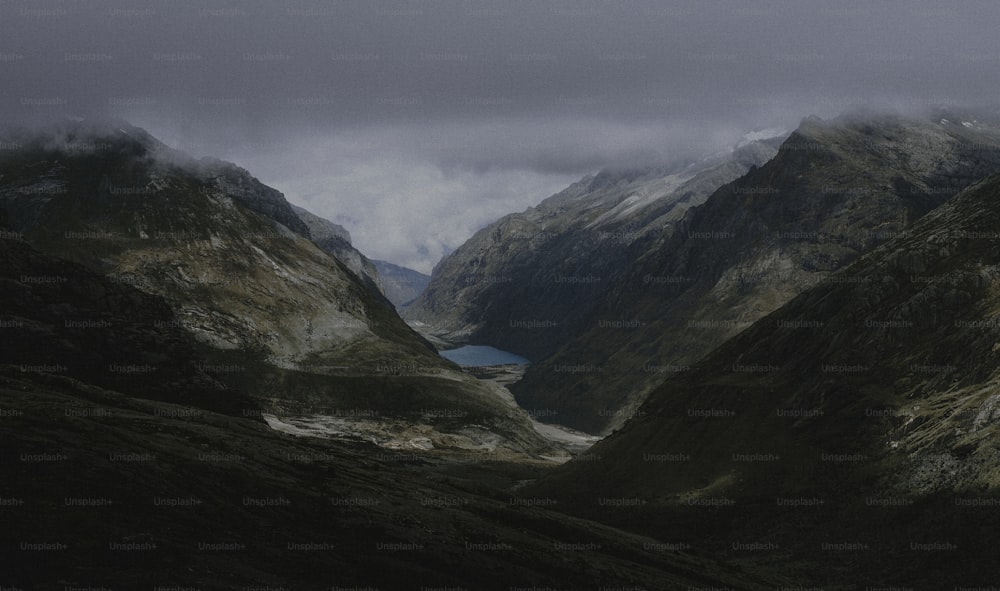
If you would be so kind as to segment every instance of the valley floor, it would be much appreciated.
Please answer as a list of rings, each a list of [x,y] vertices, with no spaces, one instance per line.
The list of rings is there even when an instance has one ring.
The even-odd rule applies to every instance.
[[[264,418],[271,428],[289,435],[362,441],[369,442],[387,450],[421,453],[436,450],[447,452],[466,452],[474,454],[507,454],[511,460],[524,459],[542,459],[557,463],[564,463],[576,455],[584,452],[601,438],[552,423],[545,423],[532,419],[533,428],[553,445],[551,451],[531,458],[515,452],[509,452],[504,446],[503,438],[480,425],[467,425],[455,431],[442,432],[430,424],[415,424],[401,420],[382,418],[334,416],[317,414],[277,416],[273,414],[264,414]],[[516,403],[506,387],[515,382],[523,375],[523,366],[507,365],[488,368],[474,368],[470,373],[481,379],[495,384],[504,400],[512,405]]]
[[[566,590],[614,588],[675,589],[711,587],[761,590],[782,581],[738,571],[698,556],[658,549],[657,540],[555,512],[552,499],[514,496],[517,485],[537,479],[556,465],[551,462],[508,462],[482,456],[427,457],[424,453],[380,448],[370,444],[313,437],[290,437],[256,421],[129,397],[58,376],[32,375],[0,366],[0,462],[4,476],[0,483],[0,587],[64,591],[70,588],[149,589],[154,588],[245,589],[265,587],[291,589],[371,588],[384,590],[549,588]]]

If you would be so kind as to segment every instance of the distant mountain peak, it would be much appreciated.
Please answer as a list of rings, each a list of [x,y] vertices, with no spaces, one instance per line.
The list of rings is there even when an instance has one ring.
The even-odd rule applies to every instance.
[[[292,210],[310,226],[310,231],[314,240],[320,240],[335,237],[340,239],[351,245],[352,239],[348,230],[341,225],[335,223],[329,220],[316,215],[302,207],[292,204]]]
[[[381,260],[375,260],[374,263],[378,270],[385,296],[399,309],[409,304],[422,294],[431,280],[430,276],[412,269]]]

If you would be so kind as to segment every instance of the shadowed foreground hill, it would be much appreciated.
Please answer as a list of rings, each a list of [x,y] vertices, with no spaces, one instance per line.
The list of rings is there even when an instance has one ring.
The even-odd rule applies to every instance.
[[[414,591],[442,586],[508,591],[511,587],[577,589],[630,585],[653,589],[680,589],[712,585],[751,590],[771,589],[775,580],[740,572],[691,555],[653,550],[655,540],[553,512],[545,507],[511,505],[508,494],[490,485],[493,480],[504,481],[502,464],[485,469],[478,483],[475,467],[448,469],[409,454],[385,453],[372,446],[282,435],[256,422],[164,403],[140,400],[60,376],[23,374],[0,367],[0,463],[4,476],[0,486],[4,527],[0,531],[0,585],[41,591],[80,587],[137,589],[182,586],[213,590],[262,585],[291,589],[372,588]]]
[[[828,589],[850,589],[892,583],[915,589],[957,588],[991,584],[1000,568],[995,549],[999,535],[1000,436],[1000,175],[975,185],[920,220],[910,229],[799,296],[731,340],[686,372],[662,384],[626,426],[591,449],[593,462],[573,462],[531,489],[531,494],[555,496],[578,513],[647,533],[670,531],[680,541],[735,563],[784,564],[787,572]]]

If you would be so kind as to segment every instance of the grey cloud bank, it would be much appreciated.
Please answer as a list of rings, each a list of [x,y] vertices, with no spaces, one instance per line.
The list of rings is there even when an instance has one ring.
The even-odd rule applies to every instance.
[[[581,175],[606,166],[632,166],[687,157],[720,149],[755,127],[793,127],[805,115],[832,116],[856,104],[886,105],[905,110],[936,104],[991,103],[1000,78],[1000,40],[993,29],[1000,10],[993,2],[950,3],[909,0],[879,2],[796,2],[512,1],[428,0],[412,2],[141,2],[57,0],[0,3],[0,115],[6,122],[31,122],[71,115],[120,115],[182,150],[232,159],[286,193],[289,199],[346,225],[365,254],[428,271],[438,258],[497,216],[532,205]]]

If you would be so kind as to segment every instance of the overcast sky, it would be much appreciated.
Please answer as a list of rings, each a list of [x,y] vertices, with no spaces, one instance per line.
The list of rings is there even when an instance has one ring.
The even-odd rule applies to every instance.
[[[842,2],[828,1],[479,0],[224,2],[198,1],[0,0],[0,116],[9,121],[35,120],[66,113],[122,116],[183,151],[233,160],[304,207],[346,226],[363,253],[425,271],[484,224],[537,203],[581,176],[607,166],[635,166],[722,149],[750,130],[771,127],[793,129],[805,115],[833,116],[855,104],[889,105],[902,109],[938,104],[994,103],[1000,83],[1000,5],[995,0]]]

